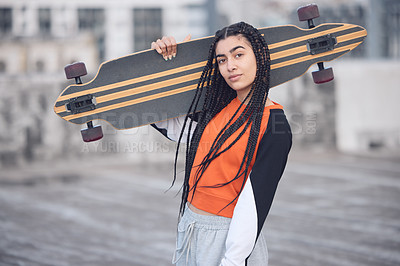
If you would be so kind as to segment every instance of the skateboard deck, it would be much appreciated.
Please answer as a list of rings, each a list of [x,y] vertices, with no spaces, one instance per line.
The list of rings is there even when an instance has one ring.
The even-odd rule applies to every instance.
[[[155,50],[147,50],[105,62],[100,67],[96,76],[90,81],[84,84],[76,84],[68,86],[56,100],[54,108],[55,113],[65,120],[75,124],[83,124],[95,120],[105,120],[117,129],[128,129],[180,116],[186,114],[193,99],[197,84],[207,59],[210,45],[214,37],[207,37],[178,44],[176,58],[166,62]],[[365,29],[357,25],[338,23],[329,23],[320,25],[311,29],[304,29],[291,25],[262,28],[258,30],[264,37],[269,47],[271,60],[270,88],[277,86],[302,75],[314,64],[333,60],[352,50],[363,42],[367,34]]]

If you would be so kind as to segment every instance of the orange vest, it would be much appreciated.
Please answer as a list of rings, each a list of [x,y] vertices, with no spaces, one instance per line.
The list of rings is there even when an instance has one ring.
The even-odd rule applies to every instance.
[[[243,158],[247,144],[250,132],[251,124],[244,134],[231,148],[212,161],[201,177],[194,194],[192,189],[189,190],[188,200],[193,206],[204,211],[218,215],[231,218],[237,199],[231,204],[227,206],[240,192],[244,177],[242,177],[227,185],[216,188],[212,186],[225,183],[231,180],[236,176]],[[239,99],[235,98],[209,122],[202,135],[194,161],[189,182],[190,188],[192,188],[195,181],[195,174],[199,164],[209,151],[213,142],[219,133],[233,115],[241,103]],[[250,167],[249,172],[254,164],[259,143],[267,127],[270,114],[270,109],[284,109],[281,105],[275,103],[273,105],[265,107],[256,148]],[[221,149],[223,149],[233,142],[243,129],[244,125],[228,138]],[[239,114],[245,109],[244,104],[233,121],[235,121]]]

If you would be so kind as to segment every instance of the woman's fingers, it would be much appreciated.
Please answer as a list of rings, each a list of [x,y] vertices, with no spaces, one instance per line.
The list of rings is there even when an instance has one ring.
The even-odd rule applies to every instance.
[[[159,54],[162,54],[163,53],[161,48],[160,47],[157,43],[158,39],[157,41],[151,43],[151,49],[155,49]]]
[[[169,60],[171,60],[173,56],[174,58],[176,55],[176,51],[177,51],[176,47],[177,45],[174,37],[170,36],[170,37],[165,36],[162,38],[162,42],[166,45],[166,50],[164,54],[163,54],[165,59],[166,56]]]
[[[191,34],[189,34],[184,38],[183,42],[189,41],[191,38]]]
[[[170,38],[170,39],[172,47],[171,54],[174,58],[175,57],[177,52],[177,44],[175,39],[172,35]]]
[[[151,48],[156,50],[158,53],[162,55],[165,60],[172,59],[172,57],[176,56],[176,42],[174,37],[169,37],[165,36],[161,38],[163,39],[159,39],[154,42],[151,43]]]
[[[177,44],[175,38],[172,36],[165,36],[160,39],[156,40],[156,41],[151,43],[151,48],[156,50],[158,53],[162,55],[165,60],[170,60],[177,55]],[[185,37],[184,42],[190,40],[191,36],[190,33],[189,35]]]
[[[161,52],[159,52],[164,58],[166,60],[168,59],[167,54],[167,45],[163,39],[165,38],[163,37],[164,38],[160,40],[159,38],[156,42],[156,43],[159,48],[160,51],[161,49]]]

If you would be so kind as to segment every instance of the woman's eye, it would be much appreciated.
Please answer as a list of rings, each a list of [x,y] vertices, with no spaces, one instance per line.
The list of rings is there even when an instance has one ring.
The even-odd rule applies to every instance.
[[[238,55],[237,53],[235,57],[238,58],[242,56],[244,54],[238,53]]]
[[[219,59],[218,62],[218,64],[223,64],[221,63],[225,62],[225,59]]]

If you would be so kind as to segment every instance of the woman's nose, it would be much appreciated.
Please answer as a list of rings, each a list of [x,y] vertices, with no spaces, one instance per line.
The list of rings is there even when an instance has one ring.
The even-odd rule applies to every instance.
[[[230,60],[229,61],[228,59],[227,66],[228,71],[232,71],[237,69],[237,67],[234,61]]]

